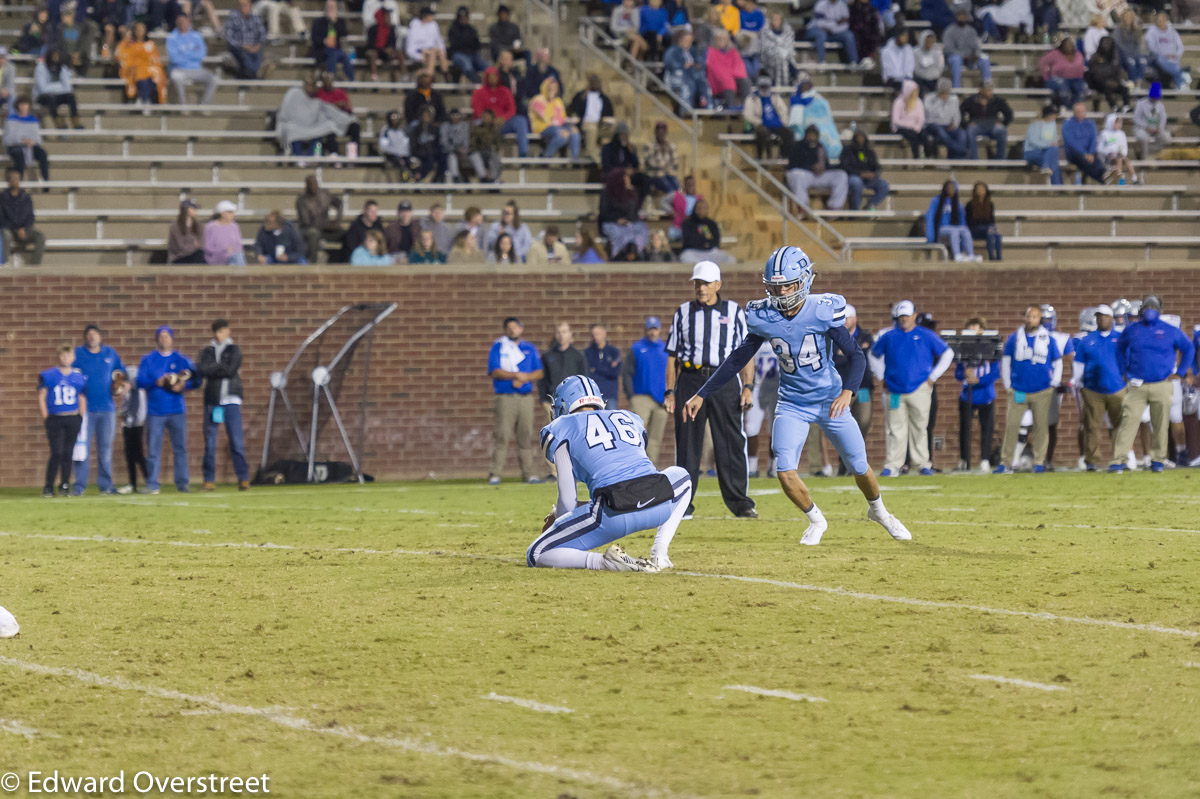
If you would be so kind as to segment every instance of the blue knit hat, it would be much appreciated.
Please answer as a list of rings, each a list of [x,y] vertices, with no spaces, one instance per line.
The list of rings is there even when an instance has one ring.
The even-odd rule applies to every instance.
[[[164,331],[171,335],[172,339],[174,338],[174,334],[173,329],[169,326],[164,324],[159,326],[155,331],[154,335],[154,339],[156,342],[160,334]]]
[[[1154,82],[1150,85],[1148,97],[1153,100],[1159,100],[1162,96],[1162,84],[1159,82]]]

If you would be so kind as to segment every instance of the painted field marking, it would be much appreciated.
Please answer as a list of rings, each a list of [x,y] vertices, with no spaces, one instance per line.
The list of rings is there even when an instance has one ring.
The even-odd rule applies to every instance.
[[[735,690],[757,695],[787,699],[793,701],[802,701],[816,703],[821,703],[829,701],[820,697],[781,690],[766,689],[753,686],[741,685],[726,685],[723,689],[730,690]]]
[[[977,509],[973,508],[942,507],[941,507],[931,507],[926,510],[941,512],[977,512]]]
[[[1200,534],[1200,529],[1193,529],[1158,527],[1117,526],[1082,524],[1071,524],[1048,522],[1029,522],[1023,523],[1001,522],[989,522],[983,523],[964,521],[936,520],[914,520],[912,524],[945,525],[980,527],[1032,528],[1040,524],[1045,527],[1059,529],[1079,529],[1125,531],[1168,532],[1192,534]]]
[[[35,674],[65,678],[89,685],[139,693],[160,699],[202,706],[226,715],[251,717],[300,732],[332,736],[356,742],[382,746],[418,754],[425,754],[502,766],[516,770],[535,773],[563,779],[603,786],[611,790],[638,796],[671,796],[668,790],[631,783],[614,777],[573,768],[517,759],[495,754],[474,752],[438,745],[427,740],[368,735],[342,725],[327,726],[271,708],[262,708],[229,703],[212,696],[193,695],[170,689],[139,683],[118,677],[110,677],[78,669],[49,666],[0,656],[0,664]]]
[[[987,681],[1046,691],[1063,691],[1068,689],[1063,686],[1039,683],[1016,678],[1012,678],[994,675],[974,674],[976,675],[970,675],[971,679]]]
[[[1196,668],[1200,668],[1200,662],[1185,662],[1184,665],[1186,667]]]
[[[538,712],[558,714],[565,714],[574,713],[573,709],[567,707],[547,704],[527,699],[502,695],[492,692],[480,698],[487,700],[511,704]]]
[[[19,721],[8,719],[0,719],[0,732],[7,733],[23,737],[31,740],[35,737],[59,737],[54,735],[49,735],[30,727]]]

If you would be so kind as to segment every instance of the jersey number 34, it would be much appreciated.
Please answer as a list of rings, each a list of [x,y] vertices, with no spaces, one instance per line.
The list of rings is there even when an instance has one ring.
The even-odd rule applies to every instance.
[[[774,352],[778,355],[780,368],[786,373],[793,374],[803,367],[810,367],[814,372],[820,370],[822,366],[822,357],[816,334],[809,333],[802,340],[799,353],[792,355],[789,342],[779,337],[772,338],[770,343]]]
[[[611,426],[605,424],[605,418],[599,414],[589,414],[587,418],[586,435],[586,442],[589,448],[601,447],[605,450],[611,450],[616,447],[615,438],[619,438],[629,444],[639,447],[642,443],[635,422],[625,411],[619,411],[607,415],[607,419]]]

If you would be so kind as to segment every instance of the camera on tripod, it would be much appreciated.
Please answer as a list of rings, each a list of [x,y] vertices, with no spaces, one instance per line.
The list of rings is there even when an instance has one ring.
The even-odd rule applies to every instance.
[[[978,333],[952,330],[943,330],[940,335],[955,352],[955,361],[969,367],[978,366],[985,362],[999,361],[1003,355],[1004,339],[998,330],[983,330]]]

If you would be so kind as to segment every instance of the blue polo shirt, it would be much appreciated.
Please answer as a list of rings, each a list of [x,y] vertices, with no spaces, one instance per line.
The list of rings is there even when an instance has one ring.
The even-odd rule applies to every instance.
[[[203,378],[197,374],[195,365],[188,357],[175,350],[165,355],[156,350],[143,355],[138,368],[137,381],[138,387],[147,391],[147,416],[166,416],[186,413],[186,405],[182,392],[176,392],[155,384],[159,379],[169,373],[178,374],[188,370],[192,376],[185,385],[186,390],[194,390],[203,383]]]
[[[1075,362],[1083,365],[1082,387],[1088,390],[1107,395],[1115,393],[1123,389],[1125,385],[1121,369],[1118,364],[1116,348],[1119,335],[1112,331],[1102,332],[1097,330],[1090,332],[1075,344]]]
[[[668,358],[666,351],[666,344],[665,340],[652,341],[644,337],[631,346],[634,369],[632,388],[634,395],[648,395],[661,405],[665,399],[666,381],[665,377]]]
[[[967,367],[961,363],[956,365],[955,378],[964,383],[959,398],[961,402],[968,402],[973,406],[990,405],[995,401],[996,396],[995,383],[1000,375],[1000,368],[997,362],[989,361],[974,367]],[[965,382],[967,368],[974,369],[979,382],[971,386]]]
[[[884,384],[891,393],[907,394],[916,390],[928,379],[937,360],[949,348],[937,333],[919,325],[906,332],[901,330],[898,323],[890,330],[886,331],[877,338],[872,348],[874,355],[884,359]]]
[[[87,376],[87,387],[85,393],[87,399],[89,412],[114,412],[115,408],[111,392],[112,374],[117,371],[125,373],[126,369],[119,356],[111,347],[103,346],[95,353],[90,352],[86,346],[78,346],[75,351],[74,367]]]
[[[1185,376],[1195,356],[1195,347],[1181,330],[1159,319],[1153,322],[1139,320],[1126,326],[1117,343],[1117,359],[1127,377],[1149,383],[1160,382],[1167,379],[1174,373]],[[1183,357],[1177,366],[1176,361],[1176,351]]]
[[[1034,393],[1045,390],[1051,386],[1055,361],[1061,360],[1062,354],[1054,337],[1050,335],[1047,358],[1044,363],[1035,363],[1032,359],[1019,361],[1015,357],[1016,335],[1025,335],[1027,345],[1032,349],[1036,336],[1025,333],[1023,328],[1010,335],[1005,344],[1002,354],[1011,358],[1011,384],[1013,389],[1028,393]]]
[[[536,347],[527,341],[522,340],[517,343],[524,357],[516,371],[529,373],[542,369],[542,362]],[[519,387],[514,387],[512,380],[493,379],[494,394],[530,394],[533,390],[533,382],[528,382]],[[500,342],[498,339],[490,349],[487,368],[488,374],[501,367],[500,352]]]

